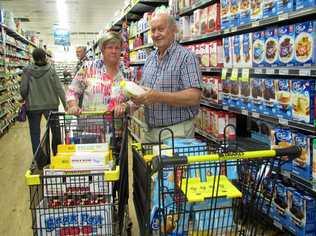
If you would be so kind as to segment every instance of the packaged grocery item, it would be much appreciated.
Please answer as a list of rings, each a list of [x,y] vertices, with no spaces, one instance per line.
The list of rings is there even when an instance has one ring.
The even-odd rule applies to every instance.
[[[219,104],[221,101],[221,97],[220,95],[222,91],[222,86],[221,81],[219,76],[203,76],[202,81],[203,79],[203,90],[202,97],[212,102],[213,103]]]
[[[274,133],[275,125],[271,123],[263,121],[251,119],[251,138],[252,138],[268,145],[271,146],[274,141]]]
[[[198,36],[201,35],[201,30],[200,25],[201,27],[200,23],[201,19],[201,14],[202,10],[200,9],[196,9],[196,11],[195,9],[193,13],[194,19],[194,36]]]
[[[250,112],[252,108],[251,105],[250,88],[250,83],[249,70],[244,72],[242,72],[242,76],[239,79],[239,89],[240,97],[239,101],[240,101],[239,105],[240,109],[245,110],[249,110]]]
[[[287,225],[289,221],[289,216],[288,212],[289,206],[288,193],[287,195],[288,189],[290,187],[285,186],[282,182],[281,180],[277,180],[277,182],[275,185],[275,190],[273,200],[273,210],[274,220],[280,224],[283,225]]]
[[[221,29],[220,24],[221,19],[220,18],[220,5],[219,3],[215,3],[207,7],[208,11],[207,29],[206,33],[207,32],[208,33],[216,31],[218,31]]]
[[[231,5],[230,0],[222,0],[220,1],[221,5],[221,15],[220,13],[221,19],[221,28],[222,30],[229,29],[231,26],[230,5]]]
[[[277,9],[277,1],[273,0],[263,0],[263,18],[267,18],[271,17],[276,16],[278,12]]]
[[[230,82],[230,95],[231,95],[229,100],[228,105],[232,107],[238,107],[239,97],[239,88],[238,83],[239,85],[238,76],[238,71],[237,69],[233,69],[229,82]]]
[[[265,55],[265,64],[267,67],[274,66],[278,66],[279,45],[278,42],[278,33],[277,28],[270,28],[265,31],[265,49],[264,47]]]
[[[254,112],[263,113],[263,80],[259,78],[251,78],[251,87],[252,105],[252,111]]]
[[[252,22],[255,21],[262,19],[263,11],[263,0],[251,0],[251,20]]]
[[[293,189],[289,189],[289,215],[290,219],[288,223],[285,227],[292,233],[297,236],[314,235],[316,231],[316,202],[314,198],[300,191]]]
[[[224,137],[224,129],[226,125],[226,113],[224,112],[217,111],[213,111],[213,124],[211,124],[213,128],[212,131],[213,131],[212,133],[214,136],[215,137],[222,140]]]
[[[295,25],[295,55],[296,65],[301,66],[309,66],[315,64],[316,58],[316,21],[306,21],[308,22],[299,23]]]
[[[278,28],[278,32],[279,44],[278,42],[279,48],[279,65],[282,66],[289,66],[289,67],[293,66],[295,62],[294,57],[294,50],[295,30],[294,25],[287,25],[285,26],[281,26]]]
[[[223,67],[223,50],[222,41],[220,40],[217,40],[209,42],[209,48],[210,62],[210,66],[213,67]]]
[[[294,0],[285,0],[287,1],[281,0],[277,0],[277,3],[278,15],[285,13],[286,13],[290,12],[294,10]]]
[[[239,4],[240,18],[240,23],[241,27],[243,25],[249,24],[251,21],[250,16],[251,18],[251,0],[240,0]]]
[[[108,152],[109,150],[109,143],[94,143],[92,144],[62,144],[58,145],[57,149],[57,153],[76,152]]]
[[[313,80],[293,80],[292,83],[292,88],[291,92],[292,98],[292,116],[293,120],[301,121],[307,123],[314,123],[314,119],[315,93],[315,81]]]
[[[252,44],[253,60],[253,66],[256,67],[262,67],[264,66],[265,54],[265,32],[263,31],[257,31],[259,32],[255,32],[252,34],[253,38]]]
[[[305,9],[313,7],[315,7],[316,3],[316,1],[314,0],[296,0],[295,3],[296,3],[295,5],[295,9],[298,10]]]
[[[316,139],[314,139],[313,142],[313,157],[312,168],[312,172],[313,180],[316,180]]]
[[[200,30],[200,34],[204,34],[208,32],[208,8],[206,7],[207,8],[200,9],[200,23],[199,21],[200,27],[199,25]]]
[[[294,145],[301,147],[302,151],[300,157],[297,158],[293,160],[293,173],[302,178],[308,181],[309,181],[313,179],[312,173],[313,161],[313,150],[312,145],[313,141],[313,137],[304,134],[298,133],[294,133],[293,136]]]
[[[271,79],[263,79],[263,95],[264,99],[263,104],[263,113],[270,116],[276,116],[277,112],[276,94],[277,80]]]
[[[234,67],[241,67],[241,62],[242,46],[241,35],[236,35],[232,37],[233,41],[232,40],[233,46],[233,63]]]
[[[211,66],[210,59],[210,52],[209,43],[202,43],[200,44],[199,45],[199,52],[200,62],[200,66],[204,67],[208,67]]]
[[[180,39],[183,39],[191,37],[190,26],[190,17],[188,16],[182,16],[184,17],[180,17],[180,27],[181,25],[180,32],[181,32],[180,35]]]
[[[223,87],[221,88],[223,88],[222,95],[222,99],[223,105],[228,105],[229,100],[230,98],[231,86],[229,78],[227,76],[226,71],[222,71],[222,74],[221,79]]]
[[[277,102],[277,115],[278,117],[288,119],[292,119],[292,111],[291,92],[291,81],[289,80],[279,79],[277,83],[277,90],[276,94]]]
[[[195,32],[195,23],[194,19],[195,21],[194,14],[193,14],[191,15],[190,16],[190,25],[189,23],[190,27],[190,36],[193,37],[197,35],[197,32]]]
[[[232,46],[232,37],[227,37],[229,38],[223,38],[223,60],[224,67],[232,67],[233,63]]]
[[[126,95],[126,96],[130,97],[142,95],[146,93],[146,90],[141,86],[132,81],[121,81],[120,85],[124,91]]]
[[[240,12],[239,10],[240,0],[230,0],[230,17],[231,27],[236,27],[240,25]]]
[[[252,50],[252,33],[246,33],[241,35],[241,45],[242,43],[241,49],[242,47],[241,56],[241,67],[246,68],[251,68],[252,66],[252,53],[253,55]]]

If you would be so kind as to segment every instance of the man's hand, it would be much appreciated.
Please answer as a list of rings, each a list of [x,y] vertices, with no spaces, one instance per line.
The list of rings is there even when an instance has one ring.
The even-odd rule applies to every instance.
[[[125,112],[128,106],[126,103],[122,103],[120,104],[116,106],[115,105],[114,112],[114,116],[117,117],[121,117]]]
[[[149,105],[157,103],[159,103],[161,94],[160,92],[152,90],[149,90],[148,92],[142,95],[134,97],[133,96],[131,100],[136,104],[139,105],[143,104],[144,105]]]

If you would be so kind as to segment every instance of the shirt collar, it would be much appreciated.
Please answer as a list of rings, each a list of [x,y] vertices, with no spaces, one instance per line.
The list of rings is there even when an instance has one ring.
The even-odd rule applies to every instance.
[[[164,53],[165,54],[161,57],[163,58],[167,55],[171,54],[174,49],[175,51],[175,49],[177,45],[176,41],[174,40],[171,44],[166,50]],[[156,58],[158,59],[159,55],[158,52],[158,48],[155,53]]]

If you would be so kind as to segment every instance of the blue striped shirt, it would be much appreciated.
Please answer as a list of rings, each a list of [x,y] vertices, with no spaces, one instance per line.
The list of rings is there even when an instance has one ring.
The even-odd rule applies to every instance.
[[[158,50],[153,51],[147,59],[143,69],[143,73],[141,83],[141,85],[157,91],[166,92],[176,92],[191,88],[197,88],[201,89],[202,84],[201,79],[201,74],[197,58],[192,52],[175,42],[166,50],[165,54],[160,62],[158,60]],[[198,113],[199,109],[199,105],[195,106],[188,106],[178,107],[160,103],[158,104],[153,104],[145,107],[145,119],[149,128],[155,128],[173,125],[194,118]]]

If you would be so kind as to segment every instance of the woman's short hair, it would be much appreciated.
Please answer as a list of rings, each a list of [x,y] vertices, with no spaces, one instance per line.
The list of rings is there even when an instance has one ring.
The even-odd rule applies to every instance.
[[[110,31],[112,32],[109,32],[103,37],[99,39],[98,45],[100,50],[101,50],[101,52],[104,47],[105,46],[111,43],[119,43],[121,45],[123,44],[123,40],[120,34],[121,33]]]
[[[34,59],[35,64],[40,65],[45,65],[47,64],[46,57],[46,53],[44,49],[40,48],[35,48],[32,53],[33,61]]]

